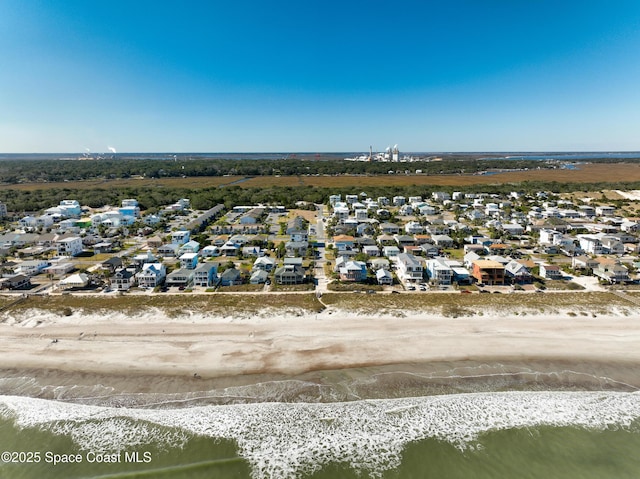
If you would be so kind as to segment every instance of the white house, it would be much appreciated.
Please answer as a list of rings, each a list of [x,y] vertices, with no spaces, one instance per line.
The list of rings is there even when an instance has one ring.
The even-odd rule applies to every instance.
[[[411,221],[406,224],[404,228],[406,233],[411,235],[415,234],[419,234],[423,232],[424,230],[423,226],[419,223],[414,221]]]
[[[82,239],[79,237],[68,237],[56,241],[56,246],[57,252],[59,256],[76,256],[83,252],[83,248]]]
[[[430,280],[431,280],[438,284],[445,285],[449,285],[452,283],[453,273],[452,268],[446,263],[444,258],[440,257],[426,260],[426,267]]]
[[[147,263],[142,266],[142,270],[135,275],[139,286],[152,288],[162,284],[166,277],[166,267],[161,263]]]
[[[391,273],[387,270],[383,268],[379,268],[381,269],[376,270],[376,278],[379,285],[392,285],[393,283],[393,277]]]
[[[28,261],[24,261],[17,266],[15,270],[15,274],[21,274],[29,276],[37,275],[50,265],[49,261],[43,260],[30,260]]]
[[[413,254],[402,253],[397,256],[397,274],[400,279],[405,282],[412,283],[421,282],[423,279],[423,274],[424,268],[421,262]]]

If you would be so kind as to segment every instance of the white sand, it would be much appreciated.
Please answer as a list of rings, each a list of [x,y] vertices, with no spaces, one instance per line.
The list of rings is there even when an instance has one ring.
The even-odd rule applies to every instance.
[[[544,359],[640,362],[640,316],[607,315],[596,318],[558,314],[551,316],[503,316],[485,314],[481,317],[445,318],[424,313],[408,314],[404,317],[368,317],[329,308],[321,314],[294,317],[274,315],[246,318],[218,318],[195,313],[189,318],[171,319],[156,310],[128,319],[121,314],[60,317],[43,311],[31,311],[19,324],[10,320],[0,325],[0,363],[3,368],[53,369],[86,373],[167,375],[217,377],[256,373],[274,373],[295,374],[316,370],[415,362],[505,359]]]

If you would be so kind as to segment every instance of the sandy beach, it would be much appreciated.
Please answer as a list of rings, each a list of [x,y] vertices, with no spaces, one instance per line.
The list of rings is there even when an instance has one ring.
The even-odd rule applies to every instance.
[[[253,375],[280,375],[293,376],[317,371],[400,364],[472,361],[532,361],[536,360],[640,364],[640,315],[615,314],[593,316],[564,314],[519,316],[502,314],[449,318],[426,312],[408,312],[403,317],[360,315],[334,308],[330,308],[318,314],[308,313],[297,315],[269,314],[260,316],[226,317],[196,313],[186,317],[173,318],[153,309],[130,318],[116,312],[99,315],[74,312],[69,318],[40,310],[21,313],[26,319],[8,318],[0,326],[0,363],[3,370],[51,370],[83,375],[114,375],[130,377],[169,377],[206,380]]]

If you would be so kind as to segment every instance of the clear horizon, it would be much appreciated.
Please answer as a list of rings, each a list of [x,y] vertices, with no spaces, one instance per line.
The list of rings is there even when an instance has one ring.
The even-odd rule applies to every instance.
[[[3,54],[3,74],[0,79],[0,151],[19,154],[105,152],[221,152],[350,152],[381,151],[396,142],[404,152],[599,152],[640,151],[640,63],[640,2],[620,0],[613,9],[596,0],[555,2],[543,0],[534,5],[499,0],[436,2],[405,1],[395,5],[376,0],[365,5],[331,0],[320,4],[287,1],[222,3],[193,0],[184,4],[145,1],[100,3],[71,0],[60,2],[7,0],[0,3],[0,50]]]

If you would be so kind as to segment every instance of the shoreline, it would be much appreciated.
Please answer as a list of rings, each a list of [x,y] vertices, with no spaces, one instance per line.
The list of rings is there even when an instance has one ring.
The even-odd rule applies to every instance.
[[[560,364],[596,376],[600,374],[633,388],[640,388],[640,375],[636,375],[634,366],[640,365],[640,314],[612,310],[596,317],[576,315],[571,311],[526,316],[486,310],[483,316],[445,317],[432,311],[406,311],[403,318],[385,312],[365,314],[332,307],[320,313],[304,312],[259,315],[224,316],[193,310],[186,316],[174,317],[157,310],[140,311],[138,315],[128,317],[117,311],[85,314],[78,310],[68,317],[41,310],[27,310],[20,312],[29,318],[19,324],[6,319],[0,326],[4,346],[0,352],[1,378],[33,378],[47,385],[64,387],[101,385],[123,393],[177,394],[249,386],[265,382],[299,381],[322,385],[324,380],[333,385],[341,380],[363,379],[377,371],[431,374],[444,364],[454,368],[484,365],[499,371],[501,366],[517,364],[520,369],[536,364],[542,374],[554,372]]]

